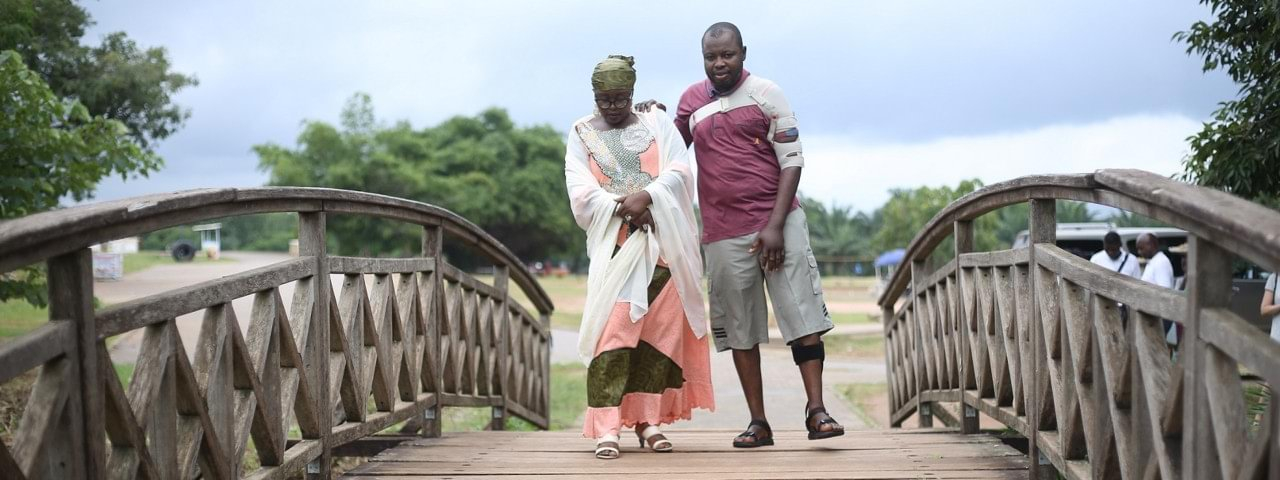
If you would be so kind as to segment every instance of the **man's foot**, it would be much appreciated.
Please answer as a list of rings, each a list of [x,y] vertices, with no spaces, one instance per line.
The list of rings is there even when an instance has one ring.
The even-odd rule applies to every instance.
[[[813,407],[806,410],[806,417],[805,426],[808,431],[808,440],[816,440],[830,438],[840,436],[844,434],[844,427],[837,422],[834,418],[829,415],[823,406]]]
[[[753,448],[774,445],[772,430],[767,421],[763,420],[751,420],[747,430],[734,439],[733,447],[738,448]]]

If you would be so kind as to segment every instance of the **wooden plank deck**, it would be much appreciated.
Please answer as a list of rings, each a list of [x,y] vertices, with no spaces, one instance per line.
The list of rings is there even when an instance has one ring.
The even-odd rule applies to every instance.
[[[672,430],[667,434],[676,445],[676,452],[663,454],[641,450],[634,439],[624,437],[621,459],[606,461],[596,459],[591,455],[592,443],[575,432],[472,432],[447,434],[442,438],[412,440],[382,452],[344,476],[357,479],[384,478],[498,478],[525,479],[540,477],[596,479],[603,475],[659,478],[821,478],[888,479],[899,478],[966,479],[1027,478],[1027,456],[986,434],[962,435],[952,430],[933,429],[929,430],[874,430],[852,431],[840,438],[809,442],[802,431],[778,431],[776,446],[753,449],[734,449],[729,445],[736,431]]]

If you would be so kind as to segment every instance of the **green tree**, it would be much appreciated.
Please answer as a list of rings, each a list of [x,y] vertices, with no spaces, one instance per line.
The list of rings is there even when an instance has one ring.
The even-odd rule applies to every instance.
[[[342,110],[340,127],[317,121],[305,122],[295,149],[267,143],[255,147],[262,169],[270,173],[271,185],[318,186],[374,192],[440,205],[479,225],[523,259],[539,259],[560,255],[572,258],[580,253],[583,237],[569,212],[563,174],[564,147],[562,134],[547,126],[516,127],[503,109],[489,109],[473,117],[459,116],[420,130],[402,121],[388,127],[378,124],[369,95],[355,94]],[[406,224],[366,218],[337,217],[330,222],[338,250],[345,253],[403,255],[417,252],[420,231]]]
[[[1029,206],[1025,201],[998,209],[985,216],[994,216],[995,220],[994,225],[997,242],[1002,248],[1007,248],[1012,245],[1018,234],[1029,229]],[[1088,203],[1066,200],[1057,200],[1055,210],[1057,223],[1084,223],[1098,221],[1096,215],[1088,209]]]
[[[189,115],[189,111],[173,104],[170,97],[179,90],[197,84],[194,78],[172,72],[164,48],[141,49],[122,32],[108,34],[99,47],[81,45],[81,38],[92,21],[85,10],[70,0],[0,0],[0,93],[0,172],[0,221],[57,207],[59,199],[69,196],[78,201],[91,198],[98,182],[108,175],[118,175],[126,179],[158,170],[163,160],[154,153],[154,142],[172,134]],[[0,274],[0,301],[21,297],[38,306],[46,302],[42,270],[37,266]]]
[[[92,19],[84,9],[71,0],[0,0],[0,50],[15,50],[58,96],[78,99],[91,114],[116,120],[126,126],[131,137],[145,150],[152,153],[156,142],[174,133],[190,115],[190,111],[173,103],[172,96],[178,91],[197,84],[195,77],[173,72],[165,49],[161,47],[141,48],[123,32],[107,33],[99,46],[87,46],[80,43],[86,28],[93,25]]]
[[[872,241],[872,247],[877,252],[882,252],[897,248],[905,248],[931,218],[952,202],[967,194],[975,191],[984,185],[979,179],[963,180],[954,188],[943,186],[934,188],[922,186],[915,189],[891,189],[891,197],[878,212],[882,222]],[[989,250],[996,249],[998,244],[995,233],[996,222],[994,217],[986,215],[979,218],[975,226],[975,247],[980,250]],[[954,256],[954,250],[944,243],[938,247],[931,258],[935,262],[945,262]]]
[[[99,181],[109,175],[145,175],[159,168],[159,159],[132,141],[125,126],[118,121],[93,115],[79,102],[58,97],[36,73],[28,69],[15,51],[2,51],[0,55],[0,92],[0,112],[4,112],[3,126],[0,130],[0,165],[5,173],[0,179],[0,219],[14,218],[56,207],[60,199],[67,196],[80,200],[88,198]],[[21,298],[42,306],[45,301],[42,274],[33,267],[0,277],[0,299]]]
[[[1176,33],[1173,38],[1187,44],[1187,53],[1202,56],[1204,72],[1223,69],[1239,87],[1237,98],[1220,103],[1211,121],[1205,123],[1200,131],[1188,138],[1192,151],[1184,160],[1182,179],[1221,189],[1241,197],[1275,206],[1280,205],[1280,3],[1273,1],[1241,0],[1200,0],[1209,6],[1216,17],[1212,22],[1197,21],[1186,31]]]

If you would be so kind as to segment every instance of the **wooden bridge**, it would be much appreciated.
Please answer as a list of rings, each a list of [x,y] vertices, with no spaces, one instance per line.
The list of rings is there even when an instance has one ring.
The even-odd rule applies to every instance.
[[[1229,309],[1233,263],[1244,258],[1275,272],[1280,263],[1280,214],[1221,192],[1183,184],[1139,170],[1104,170],[1090,175],[1032,176],[990,186],[954,202],[932,219],[910,244],[904,263],[879,301],[884,313],[892,425],[899,426],[914,414],[920,426],[932,426],[934,418],[965,433],[977,431],[980,412],[1026,438],[1030,457],[1039,465],[1032,475],[1080,478],[1249,479],[1280,478],[1280,415],[1270,397],[1270,382],[1280,378],[1280,344]],[[1187,230],[1190,244],[1186,292],[1160,288],[1104,269],[1055,246],[1055,199],[1082,201],[1128,210]],[[993,252],[974,252],[975,222],[980,215],[1021,201],[1030,203],[1030,246]],[[1183,326],[1184,338],[1174,355],[1166,345],[1161,319]],[[934,270],[927,267],[939,251],[952,259]]]
[[[442,208],[397,198],[332,189],[286,188],[199,190],[80,206],[0,223],[0,273],[44,262],[50,293],[49,323],[0,345],[0,384],[37,371],[19,426],[0,441],[0,478],[329,478],[335,456],[374,456],[349,476],[592,477],[608,473],[632,476],[757,478],[1019,478],[1056,470],[1070,478],[1121,476],[1125,478],[1280,478],[1273,411],[1247,418],[1240,370],[1267,380],[1280,374],[1280,347],[1225,309],[1234,254],[1273,267],[1280,264],[1280,215],[1230,196],[1138,172],[1104,171],[1091,175],[1024,178],[988,187],[947,207],[918,235],[881,303],[886,313],[887,372],[895,427],[914,415],[925,428],[937,418],[946,428],[853,432],[839,439],[808,443],[800,432],[779,432],[779,446],[749,451],[728,448],[733,432],[680,431],[680,452],[662,455],[627,451],[617,462],[595,461],[576,432],[478,432],[441,435],[442,407],[490,408],[490,430],[503,430],[507,417],[519,417],[542,429],[549,427],[550,299],[513,254],[475,225]],[[298,258],[116,305],[95,307],[89,245],[216,217],[296,211],[300,223]],[[1166,292],[1098,269],[1052,246],[1054,198],[1117,206],[1185,228],[1193,234],[1189,293]],[[421,227],[421,254],[408,258],[342,257],[327,252],[326,223],[336,216],[378,217]],[[1018,202],[1031,202],[1031,246],[1019,250],[973,253],[973,220],[983,213]],[[118,379],[107,350],[114,338],[132,331],[144,332],[135,370],[125,385]],[[492,263],[494,279],[486,284],[449,264],[440,254],[446,244],[470,247]],[[1186,326],[1188,341],[1173,361],[1157,340],[1160,317]],[[1026,455],[977,428],[979,411],[1026,438]],[[199,313],[197,340],[184,342],[176,318]],[[936,271],[927,267],[935,248],[961,253]],[[252,314],[240,319],[230,302],[250,297]],[[514,301],[509,284],[519,287],[536,312]],[[1131,309],[1128,324],[1119,321],[1117,302]]]

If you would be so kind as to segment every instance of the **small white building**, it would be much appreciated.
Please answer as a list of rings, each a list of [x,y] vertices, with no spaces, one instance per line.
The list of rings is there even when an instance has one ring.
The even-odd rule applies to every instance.
[[[220,235],[221,223],[212,223],[214,224],[197,225],[192,227],[192,230],[200,233],[201,239],[201,251],[205,252],[209,259],[217,259],[220,255]]]
[[[107,242],[102,244],[92,245],[91,250],[96,253],[138,253],[140,241],[138,237],[128,237]]]

